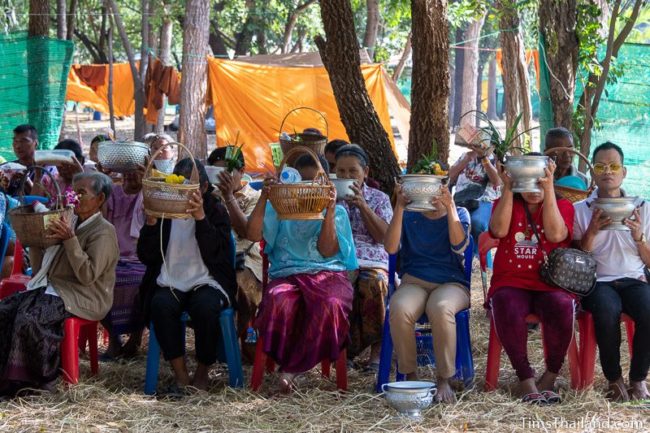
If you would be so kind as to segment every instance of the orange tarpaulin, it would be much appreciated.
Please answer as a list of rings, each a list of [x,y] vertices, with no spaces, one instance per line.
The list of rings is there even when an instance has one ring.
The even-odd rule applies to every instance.
[[[537,49],[533,50],[525,50],[525,60],[527,65],[530,64],[531,60],[534,62],[535,71],[536,73],[537,89],[541,88],[540,87],[540,68],[539,53]],[[496,53],[496,60],[498,72],[503,75],[502,64],[502,50],[497,48]]]
[[[104,83],[98,86],[96,90],[84,84],[79,77],[74,71],[74,66],[70,71],[68,76],[67,85],[66,101],[73,101],[78,102],[95,110],[105,113],[109,113],[108,100],[108,65],[103,65],[106,67],[106,71]],[[132,76],[130,67],[128,63],[113,64],[113,104],[116,116],[129,116],[133,115],[135,111],[134,88]]]
[[[239,144],[244,143],[244,152],[248,171],[259,172],[273,170],[272,156],[268,143],[277,142],[282,119],[293,109],[299,107],[309,107],[324,113],[328,126],[328,139],[349,139],[342,124],[327,72],[324,67],[284,67],[246,63],[208,57],[209,83],[213,99],[215,119],[217,127],[217,146],[233,144],[239,132]],[[376,111],[394,146],[386,95],[384,75],[380,64],[361,65],[367,89]],[[309,110],[301,110],[287,118],[282,132],[300,132],[309,127],[315,127],[326,133],[325,123],[319,115]]]

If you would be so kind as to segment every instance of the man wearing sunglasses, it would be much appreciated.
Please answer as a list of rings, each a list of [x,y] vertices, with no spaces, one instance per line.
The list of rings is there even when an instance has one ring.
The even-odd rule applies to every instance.
[[[650,365],[650,287],[645,272],[650,263],[650,246],[647,241],[650,231],[649,204],[639,197],[635,201],[636,208],[632,217],[623,221],[629,230],[601,230],[613,221],[591,205],[596,198],[614,198],[626,196],[621,186],[626,175],[623,151],[615,144],[607,141],[596,148],[593,155],[594,177],[597,188],[588,199],[575,204],[575,216],[574,239],[581,249],[592,253],[597,262],[597,282],[595,290],[581,302],[583,308],[592,313],[603,373],[609,382],[608,397],[617,401],[640,400],[650,398],[645,381]],[[620,317],[623,312],[634,320],[636,326],[629,375],[629,390],[625,384],[620,363],[620,346],[621,342]]]

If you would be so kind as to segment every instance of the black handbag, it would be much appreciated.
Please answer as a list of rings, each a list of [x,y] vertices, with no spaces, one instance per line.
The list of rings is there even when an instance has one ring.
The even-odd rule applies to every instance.
[[[559,287],[573,294],[583,297],[589,295],[595,287],[597,278],[596,273],[596,261],[591,254],[572,248],[556,248],[547,255],[541,244],[542,240],[538,233],[526,204],[524,202],[524,207],[528,222],[537,238],[544,260],[539,270],[541,278],[545,283]]]
[[[484,195],[487,183],[484,185],[474,184],[470,184],[464,189],[460,191],[455,193],[453,198],[455,203],[457,207],[463,207],[470,212],[474,211],[478,208],[480,203],[479,199]]]

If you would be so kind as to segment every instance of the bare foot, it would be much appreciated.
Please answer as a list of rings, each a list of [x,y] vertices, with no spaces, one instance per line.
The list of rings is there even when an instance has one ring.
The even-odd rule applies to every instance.
[[[411,381],[417,381],[418,379],[418,377],[417,372],[414,372],[406,374],[406,380]]]
[[[538,381],[536,385],[538,390],[547,391],[545,390],[553,391],[555,386],[555,381],[557,377],[557,374],[552,373],[548,371],[545,371]]]
[[[630,385],[629,396],[630,400],[641,400],[650,399],[650,395],[645,381],[635,382],[637,381],[630,381]]]
[[[199,363],[196,370],[192,380],[192,386],[198,389],[203,391],[207,391],[209,384],[209,369],[206,365]]]
[[[436,400],[442,403],[452,404],[456,402],[456,398],[455,394],[450,385],[449,379],[442,378],[438,377]]]
[[[288,393],[292,391],[295,387],[294,379],[296,375],[292,373],[287,373],[285,372],[280,374],[280,391],[283,393]]]
[[[539,393],[539,390],[535,383],[534,378],[528,378],[530,379],[523,380],[519,382],[519,389],[521,396],[525,396],[529,394],[532,394]]]
[[[609,383],[608,390],[606,394],[606,398],[613,401],[620,402],[625,402],[629,401],[629,397],[624,380],[622,377],[617,380]]]

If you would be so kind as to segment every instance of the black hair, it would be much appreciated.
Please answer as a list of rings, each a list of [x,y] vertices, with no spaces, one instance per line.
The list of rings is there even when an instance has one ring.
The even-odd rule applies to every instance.
[[[315,128],[307,128],[303,130],[303,135],[312,135],[317,136],[324,137],[319,129]]]
[[[63,149],[73,151],[77,160],[82,164],[84,164],[84,158],[81,146],[76,140],[70,139],[66,139],[61,141],[56,145],[54,149]]]
[[[311,154],[303,154],[296,160],[294,164],[294,168],[298,170],[309,167],[318,168],[318,165]],[[321,165],[325,173],[329,173],[329,165],[327,161],[322,154],[318,156]]]
[[[340,148],[349,144],[347,141],[339,139],[335,139],[327,143],[327,144],[324,149],[324,153],[332,153],[336,154],[336,153]]]
[[[574,138],[572,132],[567,129],[563,127],[555,127],[557,128],[552,128],[548,130],[545,136],[545,143],[547,147],[550,140],[551,141],[562,139],[566,139],[570,141],[573,146]]]
[[[592,155],[592,164],[593,162],[594,164],[597,153],[601,151],[612,150],[612,149],[616,151],[617,151],[620,156],[622,165],[624,162],[624,155],[623,151],[621,147],[609,141],[606,141],[595,148]]]
[[[16,134],[29,133],[29,134],[34,140],[38,140],[38,134],[37,130],[34,126],[27,124],[21,124],[14,128],[13,133]]]
[[[542,153],[538,152],[530,151],[532,152],[528,152],[523,156],[545,156]]]
[[[208,160],[208,165],[213,165],[217,162],[222,161],[225,159],[228,147],[229,146],[219,147],[213,150],[208,157],[207,162]],[[240,152],[237,159],[241,162],[242,170],[245,166],[245,161],[243,152]]]
[[[342,157],[346,157],[351,156],[356,157],[363,169],[369,165],[368,155],[363,148],[356,144],[348,144],[338,149],[335,155],[336,160]]]
[[[182,175],[188,179],[190,178],[193,168],[192,160],[189,158],[184,158],[177,163],[174,168],[173,173],[177,175]],[[199,181],[200,185],[209,184],[208,176],[204,166],[198,159],[194,159],[199,175]]]

